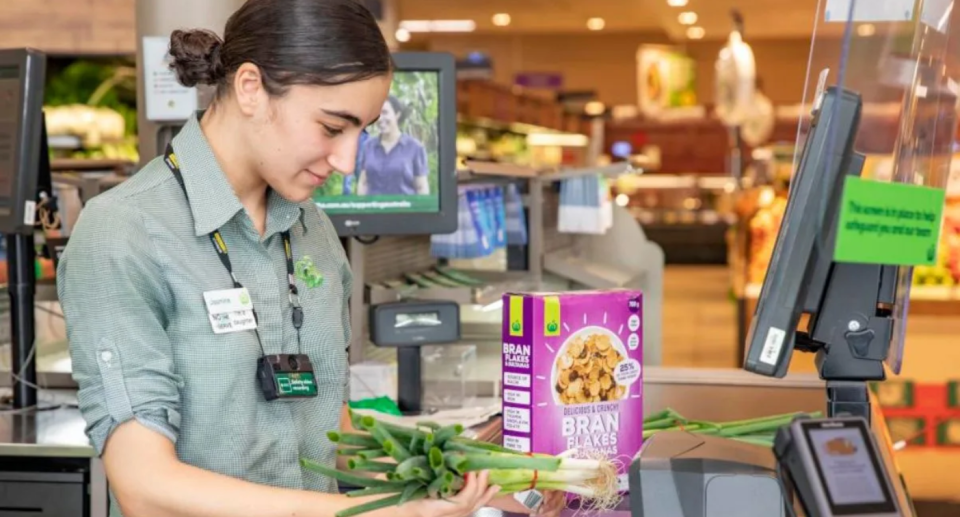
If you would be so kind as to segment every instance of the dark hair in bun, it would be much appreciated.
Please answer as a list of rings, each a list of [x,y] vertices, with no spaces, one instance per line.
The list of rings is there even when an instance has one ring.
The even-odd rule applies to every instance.
[[[211,31],[203,30],[192,30],[188,31],[176,30],[171,34],[170,53],[173,59],[171,67],[176,73],[179,81],[183,86],[192,87],[199,84],[210,85],[216,85],[227,76],[220,56],[222,42],[218,35]]]
[[[206,30],[176,31],[172,34],[170,52],[173,59],[171,66],[184,86],[203,84],[216,85],[219,96],[227,92],[232,76],[242,64],[251,63],[259,67],[265,89],[272,95],[282,95],[291,85],[338,85],[389,74],[393,67],[390,51],[376,21],[370,12],[356,0],[247,0],[227,21],[222,42],[216,34]]]

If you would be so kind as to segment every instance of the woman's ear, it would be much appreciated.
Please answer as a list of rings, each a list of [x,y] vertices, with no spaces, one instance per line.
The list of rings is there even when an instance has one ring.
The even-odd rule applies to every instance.
[[[233,86],[234,94],[239,107],[242,113],[248,116],[253,116],[265,102],[267,93],[264,87],[262,73],[258,67],[251,63],[244,63],[238,69],[234,75]]]

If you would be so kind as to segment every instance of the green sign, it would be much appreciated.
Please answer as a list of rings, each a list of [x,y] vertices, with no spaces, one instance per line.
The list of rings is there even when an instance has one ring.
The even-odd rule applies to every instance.
[[[834,258],[836,262],[882,264],[913,266],[935,264],[946,190],[921,186],[867,180],[850,175],[845,181],[838,227]]]
[[[308,397],[317,395],[318,389],[313,374],[304,372],[300,373],[277,372],[276,379],[279,395],[282,397]]]

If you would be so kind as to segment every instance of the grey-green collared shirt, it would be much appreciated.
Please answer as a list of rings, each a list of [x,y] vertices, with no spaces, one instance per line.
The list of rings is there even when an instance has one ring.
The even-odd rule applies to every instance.
[[[79,386],[79,403],[92,444],[101,452],[111,432],[121,423],[133,419],[173,440],[180,460],[197,467],[262,484],[325,491],[335,490],[333,481],[301,469],[298,460],[303,456],[333,465],[335,452],[324,433],[338,428],[342,405],[347,398],[349,325],[348,304],[352,280],[348,263],[330,220],[310,202],[296,204],[270,193],[265,236],[260,237],[220,168],[195,115],[172,142],[189,197],[189,201],[161,157],[153,160],[129,180],[92,200],[82,212],[57,270],[59,296],[65,314],[74,376]],[[237,279],[249,290],[259,321],[259,331],[266,354],[298,353],[297,335],[291,320],[285,257],[280,233],[290,229],[294,261],[311,260],[324,279],[318,287],[296,278],[305,317],[301,330],[302,353],[309,355],[315,370],[320,395],[311,399],[266,402],[254,377],[260,348],[254,331],[214,334],[202,293],[234,287],[208,236],[218,228],[223,235]]]

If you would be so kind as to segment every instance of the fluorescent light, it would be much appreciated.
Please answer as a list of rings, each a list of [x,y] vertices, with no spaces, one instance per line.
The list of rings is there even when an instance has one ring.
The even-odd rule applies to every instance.
[[[552,146],[575,147],[586,147],[589,143],[589,137],[580,134],[548,133],[531,133],[526,138],[527,144],[531,146]]]
[[[667,0],[667,4],[672,7],[683,7],[687,5],[688,4],[688,0]]]
[[[406,30],[410,33],[443,32],[471,32],[475,30],[477,24],[472,20],[404,20],[399,23],[399,28]]]
[[[691,27],[687,29],[687,34],[688,38],[693,39],[702,39],[705,35],[705,30],[701,27]]]
[[[494,15],[492,19],[492,23],[496,26],[502,27],[507,26],[511,23],[511,16],[506,13],[499,13]]]
[[[862,37],[868,37],[872,36],[876,33],[876,29],[874,25],[869,23],[867,24],[863,24],[858,26],[857,31],[858,35]]]
[[[697,13],[690,11],[681,13],[678,17],[679,24],[686,25],[692,25],[696,23],[698,19]]]
[[[605,22],[603,18],[596,17],[588,19],[587,24],[588,29],[595,31],[602,30],[605,26]]]
[[[411,36],[409,30],[402,28],[398,28],[395,33],[395,39],[399,42],[408,42]]]

